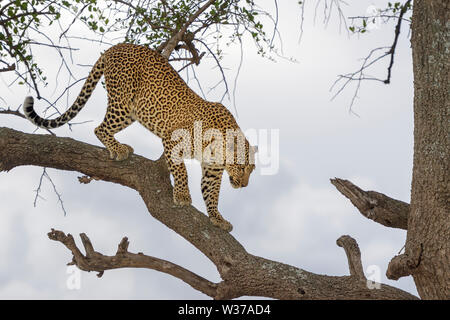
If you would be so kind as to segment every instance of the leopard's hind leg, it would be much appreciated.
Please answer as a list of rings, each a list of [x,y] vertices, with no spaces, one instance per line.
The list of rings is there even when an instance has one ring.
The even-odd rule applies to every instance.
[[[98,138],[106,147],[110,154],[110,158],[119,161],[127,159],[129,155],[133,153],[133,148],[128,145],[119,143],[114,137],[115,134],[124,129],[134,122],[134,120],[131,115],[131,109],[117,102],[112,102],[109,98],[107,111],[103,122],[95,129],[95,133]]]

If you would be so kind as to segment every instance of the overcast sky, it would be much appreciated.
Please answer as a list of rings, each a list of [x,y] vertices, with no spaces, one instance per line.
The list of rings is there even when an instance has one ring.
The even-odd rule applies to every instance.
[[[392,44],[393,38],[393,24],[383,25],[362,36],[348,36],[344,29],[340,32],[336,12],[325,29],[320,11],[314,24],[314,6],[306,7],[303,37],[299,45],[300,10],[295,1],[279,1],[280,17],[279,29],[283,40],[284,56],[296,58],[297,64],[278,58],[275,63],[259,56],[250,40],[244,43],[244,58],[236,92],[237,120],[243,130],[254,129],[279,130],[279,169],[275,175],[263,175],[258,171],[252,175],[249,186],[238,190],[232,189],[226,177],[222,186],[219,207],[221,214],[235,226],[231,234],[251,253],[299,267],[315,273],[333,275],[348,275],[348,266],[344,251],[336,245],[336,239],[347,233],[358,241],[362,254],[363,267],[377,266],[381,272],[381,282],[401,288],[417,295],[413,280],[409,277],[394,281],[386,280],[385,271],[390,259],[400,251],[405,241],[406,231],[387,228],[363,217],[351,203],[330,184],[329,179],[335,177],[348,179],[364,189],[375,190],[409,203],[412,166],[413,134],[413,90],[411,52],[407,25],[402,31],[397,49],[391,84],[387,86],[377,82],[363,83],[351,114],[349,107],[354,87],[350,87],[334,100],[329,90],[337,75],[356,70],[371,48]],[[49,240],[46,234],[53,228],[73,234],[80,245],[79,233],[84,232],[90,237],[96,250],[113,255],[122,236],[129,236],[131,251],[144,253],[174,262],[212,281],[221,281],[213,264],[189,243],[149,215],[137,192],[112,183],[94,181],[86,185],[78,183],[79,173],[47,169],[49,174],[62,196],[67,215],[63,213],[50,183],[44,179],[40,199],[32,206],[42,169],[37,167],[20,167],[0,175],[0,299],[204,299],[208,298],[180,280],[153,270],[124,269],[108,271],[99,280],[94,273],[81,273],[80,288],[73,290],[67,287],[68,275],[66,263],[71,260],[71,253],[60,244]],[[107,96],[100,84],[75,122],[93,120],[69,130],[66,126],[54,130],[58,136],[67,136],[92,144],[101,145],[92,131],[104,117]],[[158,138],[136,123],[117,135],[119,141],[132,145],[137,154],[156,160],[162,152],[162,144]],[[0,95],[15,108],[29,92],[21,86],[5,86],[13,77],[4,73],[0,77]],[[194,206],[205,213],[200,187],[201,167],[197,164],[188,166],[190,188]],[[74,53],[74,61],[81,64],[93,64],[106,45],[80,43],[79,50]],[[34,51],[36,59],[52,80],[58,69],[54,54],[41,48]],[[206,59],[195,71],[206,91],[219,77]],[[346,16],[365,14],[370,5],[383,7],[388,1],[357,1],[345,8]],[[0,125],[31,133],[35,128],[21,118],[2,115]],[[53,82],[40,92],[50,100],[54,99],[64,91],[67,80],[62,75],[57,83]],[[238,69],[240,53],[239,48],[227,48],[224,62],[230,75]],[[385,77],[387,61],[383,61],[370,73]],[[88,74],[89,67],[73,66],[75,75],[82,78]],[[256,1],[272,13],[274,8],[272,1]],[[70,104],[81,88],[81,84],[71,91]],[[214,101],[222,93],[217,91],[209,94],[207,98]],[[224,104],[235,114],[232,102],[225,99]],[[41,111],[45,106],[40,101],[36,108]],[[193,81],[189,81],[193,88],[199,90]],[[68,104],[62,100],[61,110]]]

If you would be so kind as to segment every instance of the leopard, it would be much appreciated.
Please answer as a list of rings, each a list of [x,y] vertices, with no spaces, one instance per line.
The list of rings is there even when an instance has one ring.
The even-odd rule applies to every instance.
[[[100,79],[104,76],[107,98],[106,114],[100,125],[95,128],[94,133],[107,150],[111,159],[117,161],[125,161],[134,151],[131,146],[118,142],[113,136],[136,121],[162,140],[164,157],[173,180],[172,198],[175,206],[187,206],[193,204],[188,185],[188,177],[184,159],[198,159],[202,168],[201,191],[211,224],[227,232],[231,232],[234,226],[219,213],[218,203],[223,173],[228,172],[230,184],[234,188],[242,188],[248,186],[250,175],[255,169],[255,155],[258,147],[250,145],[232,114],[222,103],[207,101],[190,88],[186,82],[163,55],[147,46],[127,43],[121,43],[108,48],[96,61],[73,104],[63,113],[53,119],[42,118],[35,112],[33,96],[26,96],[23,105],[23,110],[27,119],[40,128],[55,129],[71,121],[84,107]],[[202,130],[214,130],[210,141],[197,132],[200,124]],[[185,133],[194,139],[182,141],[183,136],[179,132]]]

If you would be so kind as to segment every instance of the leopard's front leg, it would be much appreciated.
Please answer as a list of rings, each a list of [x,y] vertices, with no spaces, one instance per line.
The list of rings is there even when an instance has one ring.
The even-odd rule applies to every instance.
[[[202,193],[207,209],[210,220],[212,224],[228,232],[232,230],[233,226],[227,221],[222,217],[218,210],[218,202],[223,171],[224,171],[224,168],[204,165],[202,166],[202,172],[201,189]]]
[[[177,158],[173,156],[172,150],[176,143],[173,141],[163,141],[164,149],[164,153],[168,167],[168,168],[174,179],[173,199],[175,204],[180,205],[190,205],[192,201],[191,198],[188,186],[188,180],[187,171],[184,163],[182,158]]]

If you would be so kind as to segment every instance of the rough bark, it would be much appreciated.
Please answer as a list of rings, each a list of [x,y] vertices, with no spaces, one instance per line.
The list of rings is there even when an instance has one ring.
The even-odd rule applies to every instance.
[[[347,235],[345,235],[340,237],[337,241],[337,246],[343,247],[346,253],[349,265],[350,273],[353,276],[355,276],[363,280],[366,279],[363,269],[361,259],[361,253],[358,245],[355,239]]]
[[[450,248],[449,163],[449,125],[450,103],[449,97],[450,31],[450,2],[443,0],[416,0],[414,4],[412,22],[412,45],[414,76],[414,153],[410,213],[408,219],[408,229],[405,253],[394,258],[389,266],[387,275],[394,279],[404,275],[412,274],[420,296],[426,299],[450,299]]]
[[[105,149],[87,144],[68,138],[62,138],[49,135],[27,134],[7,128],[0,128],[0,171],[8,171],[15,167],[23,165],[32,165],[56,168],[62,170],[77,171],[94,178],[117,183],[138,191],[152,216],[182,236],[210,259],[215,265],[222,279],[219,284],[211,284],[200,279],[196,279],[202,288],[210,287],[201,291],[217,299],[228,299],[244,296],[261,296],[282,299],[416,299],[413,295],[396,288],[381,284],[379,289],[368,289],[366,280],[362,278],[360,267],[353,267],[359,265],[354,245],[346,246],[353,241],[341,241],[341,245],[348,251],[352,275],[348,276],[332,276],[315,274],[299,268],[252,255],[230,234],[211,225],[207,216],[191,206],[180,207],[173,204],[172,189],[166,164],[163,159],[152,161],[134,154],[127,160],[120,162],[110,160]],[[81,258],[81,251],[70,246],[75,262],[86,270],[102,271],[111,269],[111,257],[102,256],[107,260],[100,259],[102,254],[95,253],[86,236],[83,242],[86,248],[86,259]],[[178,266],[172,265],[177,276],[194,287],[192,280],[196,275]],[[150,259],[147,264],[149,268],[157,269],[158,261]],[[67,246],[67,240],[60,234],[61,241]],[[130,262],[131,255],[124,260]],[[91,179],[82,179],[84,183]],[[94,265],[89,264],[94,261]],[[98,262],[103,261],[103,265]]]
[[[414,147],[413,174],[410,205],[388,197],[375,191],[365,191],[354,185],[350,181],[339,179],[331,179],[332,184],[352,202],[364,216],[386,226],[407,229],[407,238],[404,253],[394,257],[389,264],[386,274],[389,279],[397,280],[401,277],[412,275],[420,296],[425,299],[450,299],[450,214],[449,177],[450,173],[449,148],[449,130],[450,102],[449,98],[450,78],[449,70],[450,60],[450,2],[443,0],[414,0],[412,23],[412,45],[414,80]]]
[[[346,197],[352,202],[352,203],[365,217],[388,227],[403,229],[407,230],[407,222],[410,208],[409,204],[402,201],[391,198],[381,193],[374,191],[365,191],[347,180],[335,178],[336,179],[331,179],[331,183]]]

